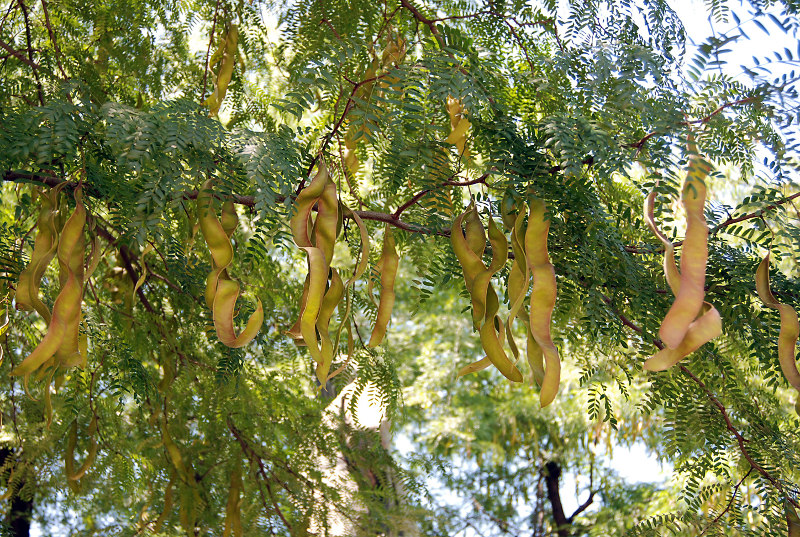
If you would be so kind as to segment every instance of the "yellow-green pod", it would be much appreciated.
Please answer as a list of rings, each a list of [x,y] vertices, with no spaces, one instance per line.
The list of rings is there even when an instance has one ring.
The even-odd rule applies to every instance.
[[[24,310],[35,310],[44,318],[46,323],[50,322],[51,312],[39,297],[39,288],[43,275],[56,253],[58,242],[58,231],[55,223],[58,191],[52,190],[46,194],[40,196],[40,212],[37,219],[37,233],[34,243],[34,248],[28,265],[20,274],[15,297],[16,308]]]
[[[229,238],[232,236],[239,224],[239,218],[232,200],[226,200],[222,205],[220,221],[221,227]]]
[[[770,287],[769,274],[770,254],[768,253],[759,265],[756,272],[756,287],[758,295],[766,306],[779,311],[781,323],[778,341],[778,356],[781,369],[789,384],[800,393],[800,373],[797,366],[795,355],[795,348],[797,340],[800,335],[800,325],[796,311],[790,306],[779,303],[772,293]]]
[[[96,439],[97,421],[97,417],[93,416],[88,430],[89,442],[87,457],[83,464],[74,472],[67,472],[68,481],[76,481],[82,478],[94,462],[98,449],[98,444]],[[72,424],[75,428],[75,433],[77,433],[77,420]],[[72,441],[72,431],[70,434],[70,444]],[[71,461],[73,455],[70,455],[69,460]],[[74,451],[74,443],[73,445],[73,453]],[[73,462],[70,466],[74,464]]]
[[[236,24],[230,24],[223,38],[224,44],[224,48],[217,75],[215,82],[215,90],[203,104],[209,107],[211,117],[217,116],[218,113],[227,91],[227,88],[231,80],[236,61],[238,42],[238,28]]]
[[[174,499],[174,485],[177,475],[176,471],[173,470],[170,474],[170,478],[167,485],[164,495],[164,507],[161,513],[154,523],[153,532],[157,534],[160,532],[166,519],[171,515]]]
[[[483,323],[486,312],[486,300],[487,292],[491,279],[506,263],[508,256],[508,243],[505,236],[494,223],[493,219],[489,218],[489,239],[492,246],[492,260],[489,267],[481,271],[475,278],[471,292],[473,303],[473,320],[476,326]]]
[[[336,350],[331,339],[329,331],[329,326],[331,318],[344,293],[344,285],[336,269],[331,269],[330,285],[323,299],[317,319],[316,325],[320,338],[322,360],[318,365],[316,371],[317,376],[321,384],[324,385],[331,367]]]
[[[529,328],[527,331],[527,342],[526,355],[529,366],[531,370],[533,382],[534,382],[541,387],[544,380],[545,371],[544,366],[544,359],[542,350],[536,341]]]
[[[486,353],[487,357],[492,363],[505,377],[514,382],[522,382],[523,378],[520,372],[506,354],[501,341],[502,333],[502,324],[499,323],[499,318],[496,319],[496,314],[499,308],[499,301],[493,287],[490,283],[486,297],[486,307],[485,318],[479,330],[480,338],[483,348]]]
[[[485,357],[479,360],[461,368],[457,375],[457,379],[468,374],[480,371],[487,368],[488,366],[492,364],[491,360],[487,357]]]
[[[467,211],[458,216],[451,227],[451,244],[454,252],[462,267],[467,290],[471,292],[475,278],[485,267],[479,255],[470,247],[470,243],[465,236],[462,226],[463,220],[470,212],[470,207]],[[477,231],[473,223],[473,238]],[[481,225],[479,233],[483,233]],[[473,241],[477,246],[477,241]]]
[[[674,365],[683,358],[700,348],[704,344],[719,336],[722,330],[722,321],[719,313],[709,302],[704,302],[700,316],[690,324],[685,336],[680,345],[674,349],[667,347],[661,350],[643,364],[644,370],[655,371],[663,371]]]
[[[337,225],[339,217],[339,206],[335,184],[329,179],[318,202],[318,213],[314,225],[314,240],[315,246],[321,249],[325,255],[326,263],[331,266],[337,234]]]
[[[290,220],[290,225],[295,243],[301,248],[314,246],[311,239],[309,222],[312,210],[314,206],[322,195],[329,181],[329,176],[327,168],[320,158],[317,172],[312,180],[298,195],[295,201],[295,211]]]
[[[325,256],[321,249],[314,247],[301,247],[306,253],[308,257],[308,266],[309,284],[306,302],[301,316],[300,331],[304,341],[307,346],[312,357],[317,363],[322,363],[323,359],[319,346],[316,328],[316,323],[324,296],[329,268],[325,260]]]
[[[655,190],[648,194],[645,200],[644,213],[644,218],[651,230],[662,243],[665,249],[663,261],[663,268],[667,282],[674,295],[678,295],[680,288],[680,274],[675,259],[674,247],[672,243],[663,233],[656,224],[654,216],[654,207],[656,194]]]
[[[525,248],[528,264],[533,280],[533,287],[530,300],[529,328],[533,337],[543,353],[546,368],[541,385],[540,402],[542,407],[549,405],[557,395],[560,379],[560,357],[551,337],[550,328],[552,314],[555,304],[557,292],[555,270],[549,259],[547,248],[547,240],[550,222],[545,216],[546,207],[540,198],[532,198],[529,203],[530,211],[525,238]]]
[[[399,264],[399,257],[395,247],[395,243],[391,227],[387,224],[385,228],[383,247],[381,257],[383,265],[381,272],[381,289],[376,320],[370,339],[368,343],[368,347],[374,347],[379,346],[385,336],[395,301],[395,295],[394,286]]]
[[[234,348],[240,348],[250,343],[258,333],[263,323],[264,316],[261,301],[257,299],[257,305],[255,310],[248,320],[246,326],[239,335],[236,335],[233,323],[235,306],[239,293],[239,283],[231,280],[219,280],[213,306],[213,319],[218,338],[224,345]]]
[[[301,331],[301,321],[306,302],[308,297],[309,287],[309,275],[306,275],[304,282],[301,298],[298,319],[286,333],[293,339],[295,344],[299,346],[304,346],[305,344]]]
[[[786,500],[785,513],[787,522],[788,530],[788,537],[800,537],[800,518],[797,513],[793,506]]]
[[[706,192],[705,178],[709,171],[708,165],[697,154],[690,157],[690,166],[683,186],[681,198],[686,214],[687,222],[686,231],[680,263],[680,286],[674,302],[661,324],[659,336],[668,348],[676,348],[680,345],[690,325],[698,315],[704,301],[705,276],[708,251],[707,243],[708,229],[704,215]]]
[[[484,228],[480,220],[477,208],[474,203],[471,203],[466,212],[466,230],[465,234],[467,243],[471,251],[480,259],[482,259],[486,245],[486,236]]]
[[[228,235],[216,215],[213,209],[211,190],[212,182],[209,180],[204,183],[198,194],[198,214],[201,232],[208,246],[215,267],[220,268],[224,268],[231,264],[233,257],[233,248]]]

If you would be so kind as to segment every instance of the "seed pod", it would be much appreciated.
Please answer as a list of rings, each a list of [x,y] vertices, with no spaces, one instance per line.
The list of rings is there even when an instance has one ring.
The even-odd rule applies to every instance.
[[[660,337],[667,347],[674,349],[680,345],[691,323],[697,318],[704,301],[705,272],[708,253],[707,243],[708,229],[704,215],[706,192],[705,178],[710,170],[709,166],[699,155],[693,154],[690,159],[689,168],[683,187],[681,198],[687,216],[687,226],[680,263],[680,286],[674,302],[664,319],[659,330]]]
[[[770,256],[768,252],[759,265],[756,272],[756,286],[757,292],[763,303],[768,307],[779,311],[781,323],[778,341],[778,356],[781,369],[788,382],[799,393],[796,408],[800,416],[800,373],[797,366],[795,355],[795,348],[797,340],[800,335],[800,325],[796,311],[790,306],[779,303],[772,293],[770,287],[769,272]]]
[[[242,478],[240,465],[237,460],[231,472],[228,500],[226,506],[226,515],[222,537],[242,537],[243,533],[240,511],[242,486]]]
[[[51,312],[39,297],[39,289],[42,277],[52,259],[56,253],[58,242],[58,233],[55,220],[57,212],[58,190],[53,189],[45,194],[40,194],[40,211],[37,221],[37,235],[34,242],[34,247],[29,264],[20,274],[15,297],[16,308],[24,310],[36,310],[44,319],[46,323],[50,322]]]
[[[786,500],[785,509],[785,513],[788,529],[788,537],[800,537],[800,518],[797,513],[794,507]]]
[[[330,320],[344,293],[344,285],[336,269],[331,268],[330,271],[331,275],[330,280],[330,284],[326,292],[321,305],[316,324],[317,330],[320,335],[320,353],[322,357],[322,361],[318,364],[316,371],[317,376],[320,382],[324,385],[331,367],[336,350],[331,339],[329,331]]]
[[[86,211],[82,201],[80,188],[76,188],[74,193],[76,201],[76,208],[65,224],[58,245],[59,264],[62,268],[63,282],[61,291],[56,299],[46,335],[30,355],[14,368],[11,375],[24,375],[26,384],[29,375],[57,355],[59,360],[70,361],[74,353],[79,353],[78,334],[83,287],[83,231],[86,218]],[[76,262],[79,256],[81,261]]]
[[[541,384],[540,403],[542,407],[549,405],[557,395],[560,379],[560,360],[558,352],[552,341],[550,330],[551,318],[555,304],[557,292],[555,272],[547,251],[547,240],[550,222],[545,216],[545,204],[540,198],[532,198],[529,203],[530,209],[527,228],[524,240],[528,266],[533,278],[533,288],[531,293],[529,325],[531,334],[543,353],[546,367]]]
[[[719,336],[722,330],[722,324],[719,312],[708,302],[703,302],[703,306],[699,317],[691,323],[680,345],[674,349],[666,347],[658,352],[652,357],[645,361],[643,366],[645,370],[654,371],[663,371],[674,365],[683,358],[700,348],[704,344]]]
[[[167,485],[164,495],[164,507],[161,513],[154,523],[153,529],[153,533],[158,534],[161,530],[165,521],[171,515],[174,499],[174,486],[177,475],[177,473],[174,469],[170,474],[170,478]]]
[[[394,286],[399,264],[399,257],[396,251],[394,238],[390,227],[388,223],[385,228],[382,253],[377,268],[381,278],[381,289],[376,321],[367,347],[374,347],[379,346],[385,336],[395,301],[395,293]]]
[[[70,431],[68,440],[67,455],[65,458],[65,470],[69,481],[76,481],[82,478],[94,462],[98,448],[98,444],[95,437],[97,429],[97,417],[93,416],[88,429],[89,441],[89,446],[86,459],[82,465],[74,472],[74,462],[73,458],[77,440],[77,420],[73,421]]]
[[[460,100],[448,96],[446,106],[450,119],[451,131],[445,142],[451,144],[456,145],[459,155],[467,155],[466,147],[467,132],[471,124],[465,116],[465,110]]]
[[[488,366],[493,364],[492,363],[488,356],[461,368],[457,375],[457,379],[468,374],[480,371],[487,368]]]
[[[250,343],[258,333],[263,323],[264,316],[261,301],[257,299],[256,309],[249,319],[243,331],[237,337],[233,324],[235,304],[239,294],[239,283],[232,280],[225,280],[221,279],[218,283],[213,305],[213,319],[218,338],[224,344],[233,348],[240,348]]]
[[[219,61],[219,67],[215,81],[215,90],[207,99],[203,104],[209,107],[211,116],[216,117],[226,94],[228,86],[231,80],[236,61],[238,42],[238,28],[236,24],[230,24],[227,30],[224,34],[220,45],[221,57]]]
[[[655,189],[648,194],[645,201],[644,218],[651,230],[663,244],[665,249],[663,263],[663,268],[667,282],[674,295],[678,294],[680,287],[680,274],[675,261],[674,245],[672,243],[656,225],[654,217],[654,207],[656,194]]]

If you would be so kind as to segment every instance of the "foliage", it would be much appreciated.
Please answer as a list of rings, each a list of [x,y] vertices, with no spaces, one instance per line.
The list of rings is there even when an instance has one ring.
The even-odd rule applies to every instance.
[[[610,2],[331,1],[286,3],[210,1],[12,2],[0,17],[0,317],[3,360],[0,370],[3,455],[0,477],[10,499],[33,500],[35,518],[52,533],[75,535],[241,535],[286,535],[471,534],[594,535],[784,535],[800,502],[800,447],[793,391],[778,361],[779,314],[763,305],[755,290],[755,268],[768,250],[774,259],[771,286],[778,303],[800,304],[798,181],[798,48],[752,58],[738,77],[727,74],[725,50],[762,32],[797,37],[797,2],[751,2],[747,21],[723,1],[705,2],[715,22],[730,26],[690,51],[682,22],[665,0]],[[457,378],[458,369],[484,356],[470,310],[481,301],[448,238],[455,219],[473,202],[484,226],[504,220],[503,197],[522,203],[536,196],[547,208],[547,249],[559,286],[550,329],[563,363],[559,395],[542,409],[537,383],[512,384],[492,368]],[[50,361],[28,379],[11,374],[50,331],[41,314],[16,308],[25,268],[31,265],[48,191],[56,197],[55,230],[85,202],[87,257],[100,262],[86,278],[77,325],[89,341],[85,364]],[[692,142],[711,165],[704,216],[710,229],[704,296],[721,315],[723,333],[665,372],[647,372],[642,364],[662,346],[658,328],[674,300],[661,270],[665,252],[641,214],[646,194],[656,191],[655,220],[683,257],[686,228],[680,189],[693,159]],[[342,222],[334,255],[344,280],[364,258],[361,221],[371,242],[368,271],[343,292],[330,322],[334,378],[285,334],[309,303],[302,298],[308,250],[322,247],[325,209],[320,197],[313,244],[302,250],[291,218],[301,213],[303,192],[327,164]],[[233,349],[220,342],[216,300],[204,301],[209,271],[223,272],[263,305],[264,322],[251,344]],[[614,450],[643,445],[673,467],[671,484],[627,483],[608,460]],[[226,235],[235,252],[230,265],[216,263],[198,197],[233,202],[240,228]],[[41,277],[41,299],[55,318],[68,271],[51,262]],[[490,275],[505,317],[513,302],[511,261]],[[579,509],[570,517],[557,493],[567,474],[575,477]],[[401,262],[393,290],[382,248],[391,230]],[[385,318],[389,294],[395,301],[387,336],[379,347],[368,344],[373,325]],[[361,424],[356,411],[364,398],[387,413],[380,426]],[[238,302],[238,319],[248,319],[256,306],[248,297]],[[491,314],[474,322],[504,337]],[[414,447],[408,454],[389,446],[390,425],[397,444]],[[315,324],[310,333],[324,340],[329,327]],[[334,287],[329,258],[320,276]],[[482,269],[500,255],[492,242]],[[527,337],[520,322],[512,333],[520,344]],[[523,359],[517,364],[526,379],[533,373]],[[73,472],[87,460],[85,476]]]

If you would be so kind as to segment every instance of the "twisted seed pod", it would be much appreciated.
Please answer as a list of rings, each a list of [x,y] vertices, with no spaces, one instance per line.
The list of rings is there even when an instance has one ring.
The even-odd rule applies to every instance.
[[[173,470],[170,474],[170,478],[167,485],[164,495],[164,507],[161,513],[154,523],[153,529],[153,533],[158,534],[161,530],[165,521],[170,515],[172,510],[174,499],[174,484],[177,476],[177,472]]]
[[[530,311],[529,324],[530,332],[542,353],[546,367],[541,384],[540,403],[542,407],[549,405],[557,394],[560,381],[560,360],[558,352],[552,340],[550,330],[551,317],[555,304],[557,292],[555,272],[547,251],[547,240],[550,222],[545,215],[546,208],[542,199],[532,198],[529,203],[530,211],[524,242],[528,266],[533,278],[533,287],[530,300]]]
[[[674,302],[661,324],[659,335],[668,348],[675,349],[681,344],[691,323],[697,318],[704,301],[705,274],[708,252],[707,244],[708,230],[704,215],[706,192],[705,178],[710,170],[708,163],[695,153],[690,157],[689,168],[682,190],[681,200],[686,212],[687,224],[680,264],[680,286]]]
[[[709,303],[703,302],[699,317],[691,323],[684,337],[679,346],[673,349],[667,347],[659,351],[652,357],[645,361],[643,366],[645,370],[654,371],[663,371],[674,365],[706,343],[719,336],[722,330],[722,322],[719,312]]]
[[[763,303],[768,307],[779,311],[781,323],[778,341],[778,356],[781,369],[788,382],[798,393],[796,409],[800,416],[800,377],[795,356],[795,349],[797,340],[800,335],[800,326],[797,313],[792,307],[778,302],[772,293],[770,287],[769,273],[770,255],[768,252],[759,265],[756,272],[756,286],[757,292]]]
[[[77,420],[74,420],[71,426],[68,441],[67,454],[65,458],[65,471],[69,481],[76,481],[82,478],[94,462],[98,449],[98,444],[95,437],[97,429],[97,417],[93,416],[88,429],[89,441],[89,445],[87,457],[82,465],[76,470],[74,470],[74,451],[77,441]]]
[[[209,107],[211,117],[217,116],[231,79],[236,61],[238,42],[238,28],[236,24],[230,24],[222,39],[218,52],[221,52],[219,67],[215,81],[215,90],[203,104]],[[218,56],[216,52],[214,56]]]
[[[785,513],[788,529],[788,537],[800,537],[800,517],[794,507],[786,500]]]
[[[233,248],[231,237],[239,223],[233,202],[227,201],[223,204],[221,218],[217,218],[212,206],[211,183],[209,179],[203,186],[198,194],[198,209],[201,232],[209,248],[212,260],[212,270],[207,278],[205,297],[206,303],[212,311],[214,325],[219,341],[225,345],[234,348],[244,347],[252,341],[258,333],[264,318],[262,304],[258,298],[255,310],[248,320],[242,332],[237,336],[234,326],[235,306],[240,293],[239,283],[230,279],[227,269],[233,258]]]
[[[34,242],[34,247],[29,264],[20,274],[15,297],[16,308],[29,311],[34,310],[42,316],[46,323],[50,322],[51,312],[39,297],[39,287],[45,271],[56,253],[58,242],[58,231],[56,225],[58,190],[53,189],[45,194],[40,194],[40,212],[37,219],[37,235]]]
[[[80,188],[76,188],[74,194],[76,201],[75,210],[64,225],[57,248],[62,279],[62,287],[56,299],[46,335],[30,355],[13,369],[11,375],[24,375],[26,385],[28,376],[57,355],[59,360],[70,361],[75,353],[79,353],[78,334],[83,287],[83,231],[86,220],[86,211],[82,201]]]
[[[322,357],[322,361],[318,363],[316,373],[319,380],[323,385],[326,381],[334,358],[335,350],[329,331],[329,326],[331,318],[344,293],[344,285],[336,269],[330,268],[330,284],[322,301],[316,323],[317,330],[320,335],[320,353]]]
[[[465,110],[460,100],[448,96],[446,106],[450,119],[451,131],[445,141],[450,144],[456,145],[459,155],[465,155],[467,135],[467,132],[471,124],[464,115]]]
[[[391,227],[387,224],[385,228],[382,253],[377,267],[381,278],[381,288],[376,321],[367,347],[377,347],[384,339],[395,301],[395,293],[394,286],[399,264],[399,260]]]
[[[673,348],[667,347],[661,350],[643,363],[643,369],[651,371],[663,371],[674,365],[682,359],[698,349],[706,343],[719,336],[722,330],[721,318],[718,311],[709,303],[702,300],[700,310],[696,319],[691,322],[678,346]],[[665,249],[663,264],[663,268],[668,285],[676,297],[680,294],[683,278],[676,264],[674,254],[674,247],[671,242],[657,226],[654,216],[654,205],[656,194],[655,188],[645,199],[644,212],[644,218],[651,230],[662,243]],[[684,255],[686,255],[686,246],[684,246]]]
[[[242,537],[243,533],[240,508],[241,503],[242,479],[240,464],[236,462],[231,474],[228,499],[226,506],[226,514],[222,536],[225,537]]]

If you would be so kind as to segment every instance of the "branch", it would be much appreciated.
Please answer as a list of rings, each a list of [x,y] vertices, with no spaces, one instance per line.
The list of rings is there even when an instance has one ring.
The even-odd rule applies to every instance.
[[[36,70],[40,67],[38,64],[22,55],[21,53],[13,48],[2,40],[0,40],[0,47],[7,51],[13,56],[24,63]]]
[[[550,503],[553,517],[556,526],[555,531],[559,537],[568,537],[571,533],[569,527],[572,521],[566,517],[563,510],[563,505],[560,497],[559,482],[561,474],[561,467],[554,461],[548,461],[545,465],[541,472],[544,477],[547,491],[547,496]]]
[[[712,403],[716,407],[724,421],[727,429],[735,439],[740,451],[751,467],[757,471],[788,499],[787,500],[795,506],[800,508],[796,500],[792,499],[786,492],[782,484],[758,463],[753,458],[746,445],[749,441],[745,438],[733,424],[727,409],[707,386],[704,382],[695,375],[684,365],[679,363],[678,368],[696,384],[697,384]],[[643,333],[643,329],[632,322],[614,308],[610,297],[602,295],[603,300],[608,304],[624,325],[641,334]],[[664,344],[658,339],[652,339],[653,344],[660,350],[664,349]]]
[[[584,511],[593,503],[593,499],[596,491],[590,491],[589,496],[586,501],[577,508],[570,517],[566,520],[571,524],[578,515]]]
[[[718,522],[725,513],[729,511],[738,493],[739,489],[742,484],[750,475],[754,468],[751,466],[747,473],[743,476],[735,486],[730,500],[724,510],[700,533],[698,537],[706,534],[709,529],[718,523]]]
[[[462,182],[456,182],[449,180],[445,181],[434,187],[420,191],[397,209],[392,215],[393,219],[398,219],[402,212],[417,202],[427,194],[431,192],[447,186],[468,186],[476,184],[485,184],[489,174],[488,172],[477,178],[478,179]]]

